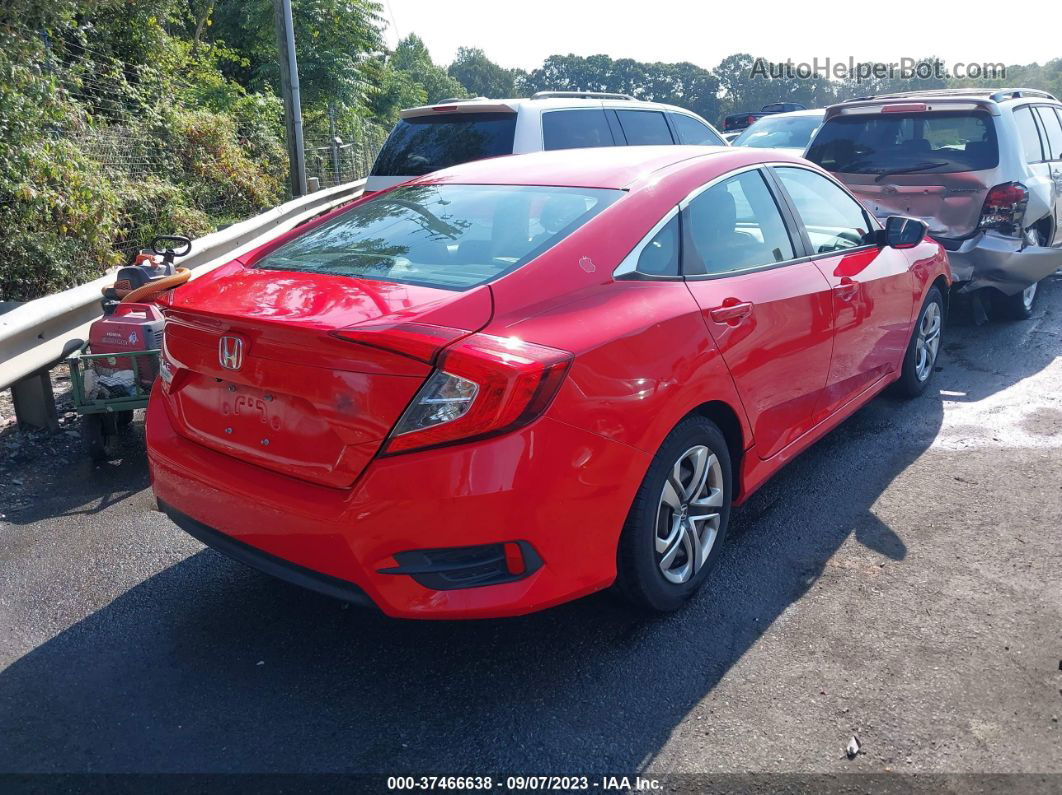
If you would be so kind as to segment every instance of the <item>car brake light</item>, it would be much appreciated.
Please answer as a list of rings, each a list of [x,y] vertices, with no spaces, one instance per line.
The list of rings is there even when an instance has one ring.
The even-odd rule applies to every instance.
[[[979,227],[986,229],[992,229],[1009,234],[1015,234],[1020,230],[1028,199],[1028,191],[1022,183],[1011,182],[995,186],[989,190],[984,202]]]
[[[464,330],[424,323],[389,323],[347,327],[331,332],[332,336],[348,341],[393,352],[429,364],[433,363],[440,350],[470,332]]]
[[[442,351],[435,371],[420,389],[399,420],[384,446],[383,454],[392,454],[483,438],[508,432],[527,425],[542,414],[555,396],[574,357],[569,352],[524,342],[516,338],[503,338],[482,334],[474,334]]]
[[[886,105],[881,108],[881,113],[898,113],[925,112],[929,109],[925,103],[898,103]]]
[[[747,124],[751,125],[756,122],[756,117],[752,115],[749,115],[746,120]]]

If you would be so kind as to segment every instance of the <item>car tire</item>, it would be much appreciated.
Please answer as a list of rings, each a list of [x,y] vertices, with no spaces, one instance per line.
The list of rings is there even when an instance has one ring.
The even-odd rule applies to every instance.
[[[1008,296],[995,290],[993,297],[993,307],[994,313],[999,319],[1016,321],[1025,320],[1031,318],[1035,308],[1036,300],[1039,294],[1039,283],[1035,283],[1024,290],[1012,296]]]
[[[702,416],[692,416],[684,420],[669,433],[651,463],[634,500],[620,538],[617,556],[617,590],[629,602],[650,612],[663,613],[677,610],[703,585],[724,541],[729,523],[732,495],[731,459],[724,435],[714,423]]]
[[[905,353],[900,376],[894,385],[894,393],[903,398],[913,398],[922,394],[932,377],[939,354],[944,325],[945,310],[943,296],[940,289],[934,286],[929,290],[914,326],[909,344]]]

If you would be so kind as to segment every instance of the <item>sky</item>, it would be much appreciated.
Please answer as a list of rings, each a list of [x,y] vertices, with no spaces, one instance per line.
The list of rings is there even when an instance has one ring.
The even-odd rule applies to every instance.
[[[711,70],[725,56],[743,51],[775,61],[811,62],[814,57],[822,59],[892,62],[933,54],[946,62],[1023,64],[1062,57],[1062,42],[1057,34],[1062,16],[1057,0],[1028,0],[1012,13],[997,5],[955,2],[909,4],[827,0],[804,2],[765,0],[753,3],[730,0],[725,2],[594,0],[381,0],[388,23],[388,44],[393,47],[399,37],[415,32],[425,41],[436,63],[449,64],[459,46],[480,47],[492,60],[506,67],[537,68],[549,54],[606,54],[614,58],[628,57],[641,61],[690,62]]]

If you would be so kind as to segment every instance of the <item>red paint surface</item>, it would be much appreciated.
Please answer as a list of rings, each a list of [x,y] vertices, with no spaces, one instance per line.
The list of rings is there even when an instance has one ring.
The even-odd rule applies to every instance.
[[[147,435],[155,491],[161,500],[215,529],[293,563],[359,584],[388,615],[437,618],[502,616],[529,612],[604,588],[614,580],[618,536],[635,493],[662,439],[684,416],[707,405],[737,418],[736,497],[741,502],[771,474],[895,379],[918,307],[933,280],[949,274],[944,250],[929,240],[906,252],[877,247],[708,281],[614,281],[611,272],[657,220],[695,188],[738,167],[793,158],[763,150],[642,147],[546,153],[471,163],[423,179],[436,181],[624,187],[628,194],[538,259],[488,285],[461,292],[311,274],[253,270],[254,253],[176,290],[168,313],[167,352],[179,369],[170,387],[155,389],[149,408]],[[426,449],[381,456],[388,433],[436,364],[477,333],[565,352],[572,358],[552,403],[515,430]],[[514,583],[446,591],[428,590],[407,576],[377,573],[396,564],[393,554],[407,550],[496,543],[529,540],[544,565]],[[223,334],[244,339],[246,362],[238,372],[219,367],[216,345]],[[412,324],[455,330],[421,340]],[[343,340],[333,332],[364,326]]]

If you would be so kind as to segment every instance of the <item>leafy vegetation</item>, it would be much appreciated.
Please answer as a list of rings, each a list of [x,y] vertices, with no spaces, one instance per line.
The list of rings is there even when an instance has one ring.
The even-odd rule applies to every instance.
[[[6,0],[0,7],[0,229],[0,300],[27,300],[86,281],[129,258],[156,234],[177,232],[197,236],[285,200],[287,171],[272,0]],[[453,98],[526,96],[538,90],[591,90],[619,92],[689,108],[715,123],[726,113],[786,99],[818,107],[848,96],[913,87],[911,82],[881,80],[868,82],[752,78],[753,55],[736,53],[710,69],[690,63],[647,63],[606,56],[552,55],[531,72],[496,65],[480,48],[460,48],[448,68],[434,62],[423,40],[412,33],[390,50],[384,40],[383,6],[376,0],[292,0],[308,160],[319,174],[348,178],[366,171],[376,147],[402,108]],[[1062,93],[1062,58],[1045,65],[1010,66],[1007,81],[913,82],[914,88],[936,85],[1026,85]],[[332,161],[340,138],[345,171]]]

